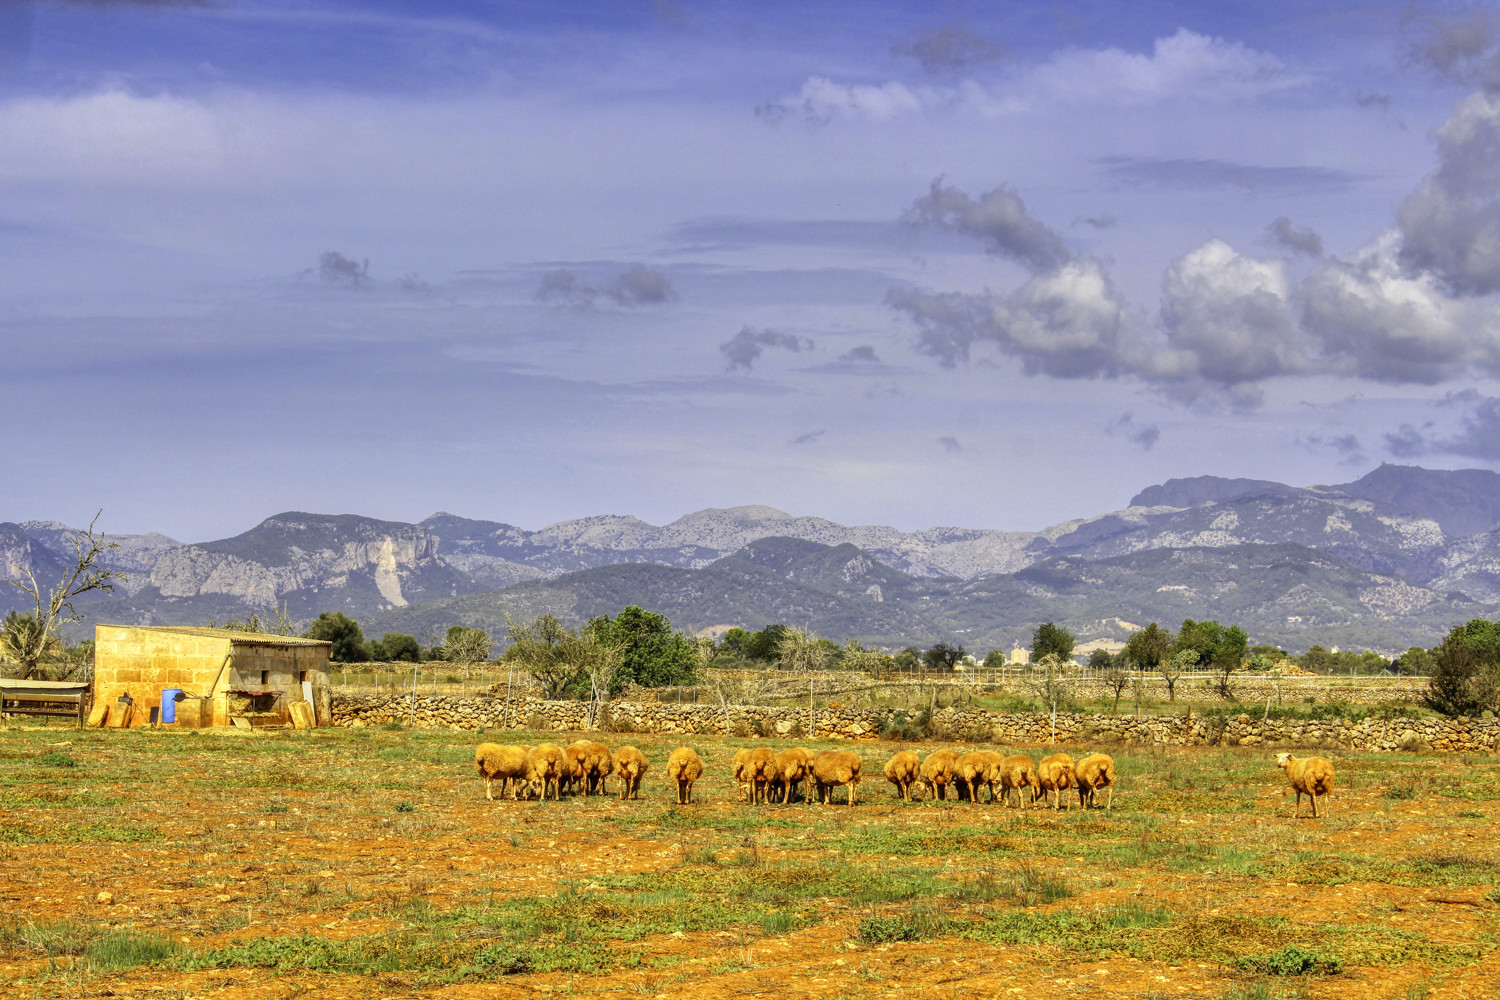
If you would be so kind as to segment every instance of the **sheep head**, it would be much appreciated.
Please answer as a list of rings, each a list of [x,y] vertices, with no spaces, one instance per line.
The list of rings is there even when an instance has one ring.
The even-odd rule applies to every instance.
[[[1288,768],[1293,759],[1293,755],[1287,752],[1283,752],[1275,755],[1275,760],[1278,767],[1282,769]]]

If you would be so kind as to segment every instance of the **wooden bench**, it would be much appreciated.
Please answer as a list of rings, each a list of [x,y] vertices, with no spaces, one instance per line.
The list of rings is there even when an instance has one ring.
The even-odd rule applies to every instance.
[[[0,716],[37,716],[74,718],[80,726],[85,722],[92,699],[90,683],[28,680],[0,679]]]

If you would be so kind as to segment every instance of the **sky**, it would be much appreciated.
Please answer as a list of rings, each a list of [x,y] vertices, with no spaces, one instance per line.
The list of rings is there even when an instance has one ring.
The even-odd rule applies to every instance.
[[[0,0],[0,433],[8,460],[0,482],[0,520],[55,519],[196,541],[237,534],[277,511],[304,510],[414,521],[440,510],[532,528],[595,514],[632,514],[658,525],[700,508],[759,504],[848,523],[1031,530],[1124,507],[1137,490],[1172,477],[1219,474],[1305,484],[1349,482],[1383,462],[1500,469],[1500,17],[1494,7],[1343,0],[772,3],[681,0],[521,3]]]

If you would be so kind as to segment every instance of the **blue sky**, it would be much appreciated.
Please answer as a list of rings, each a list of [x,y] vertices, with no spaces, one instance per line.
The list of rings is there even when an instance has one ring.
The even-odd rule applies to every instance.
[[[439,509],[532,527],[590,514],[629,513],[659,524],[701,507],[761,503],[850,523],[1032,528],[1121,507],[1137,489],[1176,475],[1252,476],[1302,484],[1349,481],[1382,461],[1497,468],[1500,440],[1500,19],[1489,8],[1398,3],[735,4],[731,3],[26,3],[0,1],[0,411],[10,464],[0,487],[0,520],[103,518],[108,531],[160,530],[189,541],[224,536],[288,508],[416,520]]]

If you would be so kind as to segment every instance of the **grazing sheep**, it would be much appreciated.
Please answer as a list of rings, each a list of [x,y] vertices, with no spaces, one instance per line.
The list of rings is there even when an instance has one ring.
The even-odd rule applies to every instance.
[[[789,803],[798,786],[802,784],[804,802],[811,802],[812,797],[808,794],[806,785],[810,772],[811,762],[814,756],[811,751],[799,747],[777,752],[774,757],[777,775],[773,782],[773,787],[779,794],[779,801]]]
[[[751,748],[743,748],[735,752],[732,762],[732,772],[736,782],[740,801],[749,801],[751,796],[751,788],[748,768]]]
[[[1112,809],[1113,786],[1115,779],[1114,762],[1110,756],[1100,753],[1095,753],[1084,758],[1074,766],[1074,778],[1078,791],[1081,808],[1095,807],[1095,792],[1102,788],[1109,788],[1106,810]]]
[[[1325,796],[1325,815],[1327,810],[1326,797],[1333,790],[1335,777],[1333,765],[1328,759],[1319,756],[1297,758],[1288,753],[1278,753],[1275,758],[1277,766],[1285,771],[1290,784],[1296,793],[1296,803],[1294,809],[1294,818],[1300,817],[1300,799],[1303,794],[1307,794],[1312,802],[1312,818],[1318,818],[1317,797],[1320,793]]]
[[[622,799],[638,799],[640,783],[649,767],[649,762],[639,749],[633,746],[626,746],[619,749],[614,756],[614,764],[621,781],[621,790],[620,795]]]
[[[903,750],[892,756],[885,765],[884,772],[887,781],[896,787],[896,796],[906,801],[911,801],[911,786],[919,780],[921,761],[915,751]]]
[[[562,789],[572,793],[575,785],[586,781],[588,768],[588,741],[578,740],[562,749],[567,768],[560,778]]]
[[[608,795],[607,779],[615,770],[614,758],[608,747],[598,742],[587,741],[583,744],[586,752],[584,763],[585,793],[590,794]]]
[[[568,767],[567,759],[562,749],[551,743],[544,743],[535,747],[528,753],[526,761],[527,766],[526,781],[539,789],[539,803],[546,800],[550,784],[554,800],[560,800],[561,782]]]
[[[993,752],[980,750],[966,753],[958,757],[954,766],[955,782],[959,788],[961,798],[965,797],[974,802],[979,802],[979,788],[989,786],[991,793],[991,801],[995,800],[993,782],[999,779],[999,771],[996,766],[1000,759]]]
[[[692,804],[692,785],[703,773],[703,762],[699,755],[689,747],[679,747],[672,752],[667,761],[666,769],[669,780],[675,782],[677,787],[677,801],[679,805]]]
[[[526,772],[526,756],[529,748],[517,746],[503,746],[489,742],[478,745],[475,754],[475,762],[478,773],[485,779],[486,800],[494,801],[493,782],[498,779],[502,786],[502,798],[513,780],[518,788]],[[513,789],[512,798],[516,797]]]
[[[937,799],[945,801],[948,785],[955,783],[955,770],[958,754],[949,748],[941,748],[934,751],[923,760],[920,767],[920,777],[924,787],[930,788]]]
[[[1066,798],[1062,793],[1074,785],[1074,772],[1075,762],[1071,755],[1064,753],[1055,753],[1043,758],[1038,765],[1037,776],[1036,797],[1044,798],[1051,794],[1053,809],[1060,809]]]
[[[831,804],[832,789],[843,784],[848,787],[848,801],[851,808],[855,803],[857,786],[859,782],[862,764],[859,756],[855,752],[844,750],[827,750],[817,753],[813,758],[811,772],[818,799],[821,803]]]
[[[1010,792],[1015,790],[1018,808],[1024,807],[1025,799],[1022,789],[1035,789],[1037,785],[1037,772],[1035,764],[1028,755],[1017,754],[1004,757],[1000,765],[999,782],[1002,801],[1005,805],[1009,804]]]
[[[768,787],[778,774],[775,761],[775,753],[770,747],[760,747],[750,751],[745,766],[745,773],[749,783],[751,792],[750,800],[752,804],[766,803]]]

